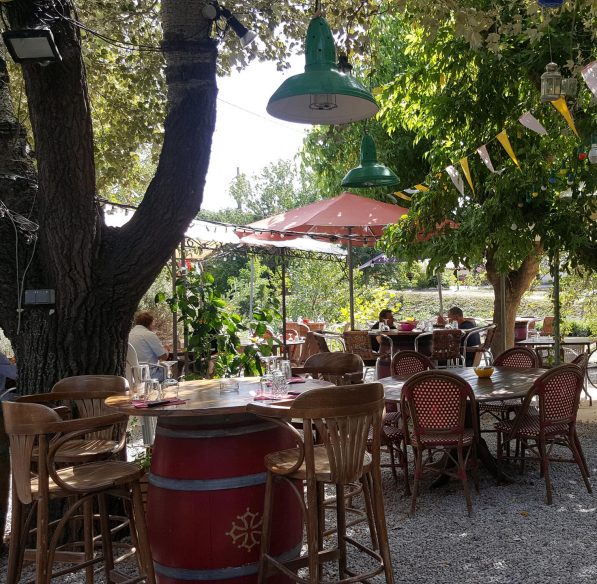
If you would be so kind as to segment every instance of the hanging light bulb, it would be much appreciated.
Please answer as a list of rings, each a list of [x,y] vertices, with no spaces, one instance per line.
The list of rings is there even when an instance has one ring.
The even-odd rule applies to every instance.
[[[562,80],[562,76],[556,63],[551,62],[546,65],[546,70],[541,77],[541,101],[543,102],[554,101],[560,98],[562,93],[561,88]]]
[[[315,16],[311,21],[308,28],[305,49],[305,71],[284,81],[271,97],[266,108],[269,114],[280,119],[297,123],[314,124],[342,124],[369,118],[376,114],[379,108],[372,94],[347,72],[347,61],[340,60],[341,71],[336,63],[336,52],[333,38],[328,24],[322,16]]]
[[[343,187],[352,187],[361,188],[385,186],[394,186],[398,184],[399,180],[395,173],[384,165],[378,162],[375,144],[372,137],[366,132],[362,139],[360,165],[352,169],[346,174],[341,183]]]

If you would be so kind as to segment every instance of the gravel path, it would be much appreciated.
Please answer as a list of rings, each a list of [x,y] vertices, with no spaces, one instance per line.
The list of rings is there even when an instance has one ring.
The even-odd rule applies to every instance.
[[[499,486],[488,475],[481,473],[480,494],[473,493],[473,517],[468,517],[461,486],[456,481],[432,491],[427,480],[422,484],[416,516],[408,517],[410,500],[403,497],[401,482],[395,483],[388,468],[383,470],[384,491],[395,580],[397,584],[591,584],[597,581],[597,496],[587,493],[576,465],[558,464],[552,466],[554,504],[548,507],[544,502],[545,487],[536,464],[528,464],[524,476],[514,472],[515,484]],[[579,423],[579,434],[592,476],[597,475],[597,423]],[[53,580],[61,584],[84,582],[83,576]],[[0,582],[5,582],[6,560],[6,554],[0,560]],[[357,526],[354,534],[366,541],[366,533],[363,527]],[[96,582],[104,582],[100,574]]]

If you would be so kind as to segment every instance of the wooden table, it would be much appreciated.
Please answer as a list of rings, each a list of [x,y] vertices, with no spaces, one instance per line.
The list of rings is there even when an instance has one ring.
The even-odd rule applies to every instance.
[[[179,398],[188,400],[183,404],[141,409],[133,408],[129,396],[113,396],[106,400],[106,405],[131,416],[157,416],[158,420],[149,478],[147,514],[150,541],[158,582],[170,584],[209,581],[243,584],[257,581],[258,561],[266,475],[263,460],[266,453],[296,446],[288,432],[247,412],[247,405],[252,402],[259,384],[259,378],[240,378],[238,393],[220,393],[219,380],[188,381],[180,385]],[[291,558],[299,554],[302,543],[302,517],[296,494],[289,488],[277,490],[275,505],[281,505],[285,512],[283,521],[273,526],[272,539],[275,555]],[[307,379],[306,383],[292,385],[292,390],[301,391],[332,385],[324,381]]]
[[[562,339],[561,346],[572,345],[582,346],[589,353],[593,348],[597,348],[597,337],[579,337],[567,336]],[[516,342],[517,345],[521,346],[525,346],[533,348],[539,348],[543,347],[548,348],[555,346],[555,338],[546,336],[544,337],[539,337]]]
[[[472,367],[460,367],[441,370],[455,374],[468,382],[472,389],[477,402],[511,399],[524,398],[535,382],[547,370],[540,368],[518,368],[494,367],[494,372],[491,377],[486,379],[478,378]],[[514,482],[511,478],[499,467],[488,446],[484,439],[479,439],[478,455],[485,468],[500,482]],[[410,376],[393,376],[376,380],[384,386],[385,398],[388,401],[400,402],[401,396],[401,389]]]
[[[401,350],[414,350],[415,339],[424,332],[418,329],[414,329],[411,331],[404,331],[397,329],[392,329],[384,331],[381,331],[377,329],[372,329],[368,331],[371,336],[386,336],[390,338],[392,344],[391,351],[391,355]],[[429,337],[425,344],[424,349],[429,349],[431,345],[431,338]],[[382,346],[385,340],[382,338]]]

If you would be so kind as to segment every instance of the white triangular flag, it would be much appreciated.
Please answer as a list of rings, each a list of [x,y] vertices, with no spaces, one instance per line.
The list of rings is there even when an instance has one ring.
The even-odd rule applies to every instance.
[[[464,184],[463,180],[458,171],[453,165],[446,167],[446,171],[450,177],[454,185],[460,193],[462,195],[464,195]]]
[[[583,68],[581,73],[587,85],[597,99],[597,61],[593,61]]]
[[[487,149],[487,145],[482,145],[484,146],[478,147],[476,151],[479,155],[481,159],[486,166],[492,173],[496,173],[496,170],[495,170]]]
[[[525,112],[518,120],[522,125],[535,132],[541,135],[547,135],[547,131],[544,127],[530,112]]]

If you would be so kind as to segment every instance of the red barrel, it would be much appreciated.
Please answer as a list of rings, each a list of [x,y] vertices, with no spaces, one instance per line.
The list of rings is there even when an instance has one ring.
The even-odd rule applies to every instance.
[[[249,415],[211,416],[200,418],[160,418],[157,427],[150,474],[147,512],[149,535],[157,579],[160,584],[223,583],[247,584],[256,582],[258,568],[266,473],[263,460],[266,453],[296,446],[292,437],[280,427]],[[282,558],[298,557],[302,542],[302,513],[297,496],[289,485],[279,482],[275,487],[274,516],[272,528],[272,554]]]

